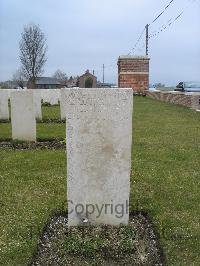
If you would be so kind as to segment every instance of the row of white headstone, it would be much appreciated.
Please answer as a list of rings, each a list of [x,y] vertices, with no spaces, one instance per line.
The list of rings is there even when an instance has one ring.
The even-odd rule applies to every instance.
[[[68,214],[68,226],[74,226],[84,224],[109,224],[113,225],[128,224],[129,216],[130,173],[131,167],[132,122],[133,100],[133,94],[132,89],[62,89],[61,101],[65,104],[66,127],[67,157],[67,192]],[[22,139],[22,135],[27,140],[35,140],[36,128],[35,116],[34,91],[30,91],[11,92],[11,106],[12,126],[14,137],[18,139]]]
[[[63,101],[61,100],[65,98],[60,96],[63,95],[63,91],[66,89],[58,89],[46,90],[42,89],[32,90],[16,90],[0,89],[0,120],[9,120],[9,111],[8,100],[12,98],[11,95],[14,93],[18,93],[18,95],[26,95],[27,94],[23,93],[28,91],[28,95],[30,91],[33,91],[32,94],[33,99],[35,107],[35,118],[40,120],[42,119],[41,100],[45,103],[49,103],[51,105],[56,105],[60,103],[60,115],[61,119],[65,119],[65,105]]]
[[[8,100],[10,96],[11,113],[12,137],[13,140],[18,139],[16,140],[31,141],[36,141],[36,119],[42,119],[42,115],[41,102],[42,99],[41,94],[42,94],[41,90],[17,90],[11,91],[10,95],[9,95],[7,90],[0,90],[0,119],[5,119],[5,120],[9,119],[9,111]],[[59,93],[63,97],[59,96],[60,106],[61,119],[65,119],[66,117],[65,96],[65,92],[64,94],[65,89],[60,89]],[[58,91],[53,91],[53,93],[49,92],[49,96],[50,102],[54,104],[58,103]]]
[[[41,98],[43,101],[44,102],[48,103],[52,105],[57,105],[60,100],[61,94],[60,89],[38,89],[38,91],[40,91]],[[0,92],[4,92],[3,91],[8,94],[8,98],[10,99],[10,96],[13,91],[24,91],[28,89],[0,89]]]

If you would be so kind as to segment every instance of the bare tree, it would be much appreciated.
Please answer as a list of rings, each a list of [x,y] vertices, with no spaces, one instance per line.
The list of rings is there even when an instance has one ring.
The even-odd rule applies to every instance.
[[[53,74],[53,78],[55,78],[62,82],[68,80],[66,73],[65,73],[59,69]]]
[[[37,78],[43,73],[43,68],[46,61],[47,60],[46,55],[47,47],[46,43],[46,39],[43,32],[41,30],[38,25],[32,24],[30,25],[25,27],[23,32],[22,32],[20,44],[20,58],[22,66],[22,70],[24,75],[29,81],[32,85],[32,87],[35,87],[35,83]]]
[[[12,80],[20,87],[23,89],[25,85],[25,80],[24,76],[23,71],[20,67],[13,75],[13,76]]]

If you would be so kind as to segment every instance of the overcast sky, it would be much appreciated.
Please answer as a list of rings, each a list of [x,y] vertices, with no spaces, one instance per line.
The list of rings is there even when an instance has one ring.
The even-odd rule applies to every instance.
[[[85,72],[86,69],[95,70],[98,80],[102,80],[102,65],[105,64],[105,81],[117,83],[117,62],[118,56],[127,54],[135,44],[142,30],[147,23],[151,23],[156,16],[163,10],[170,0],[56,0],[0,0],[0,80],[11,79],[13,74],[20,65],[19,56],[19,43],[21,33],[25,25],[32,23],[38,24],[47,37],[48,51],[48,60],[45,66],[44,76],[51,76],[57,69],[61,69],[69,76],[79,75]],[[200,80],[200,0],[175,0],[162,16],[154,23],[149,28],[150,34],[154,34],[165,25],[169,24],[183,9],[184,11],[180,19],[156,36],[150,39],[149,47],[150,65],[150,82],[162,82],[169,85],[175,85],[180,81],[191,81]],[[137,56],[145,53],[143,45],[145,40],[144,35],[135,52]]]

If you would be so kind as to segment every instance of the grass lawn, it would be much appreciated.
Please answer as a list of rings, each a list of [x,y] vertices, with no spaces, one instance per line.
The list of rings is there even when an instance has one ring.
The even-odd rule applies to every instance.
[[[167,258],[168,265],[200,265],[199,247],[200,231],[199,227],[200,199],[199,183],[200,173],[200,114],[186,108],[141,97],[135,97],[134,103],[133,134],[133,154],[131,184],[131,209],[147,210],[151,217],[160,235],[163,248]],[[0,259],[0,265],[27,265],[35,249],[40,232],[52,211],[65,209],[66,203],[66,153],[62,150],[0,150],[0,203],[1,207],[0,216]],[[37,124],[38,138],[65,137],[65,124]],[[10,124],[0,124],[0,139],[7,138],[10,133]],[[49,109],[45,108],[48,116]],[[55,107],[56,113],[59,107]]]
[[[47,119],[60,119],[60,107],[56,105],[57,106],[42,106],[42,117],[44,120]]]
[[[39,140],[51,139],[55,138],[62,139],[66,138],[65,134],[66,130],[66,126],[63,122],[62,124],[56,123],[38,123],[36,129],[37,127],[37,133],[36,133],[38,141]],[[0,141],[7,139],[11,140],[11,124],[9,123],[3,123],[1,124],[0,125]]]
[[[199,247],[200,233],[199,223],[200,203],[200,133],[200,114],[186,108],[149,99],[140,98],[136,98],[135,105],[133,139],[133,155],[132,172],[131,195],[132,209],[137,208],[149,211],[158,230],[161,235],[161,241],[167,257],[169,265],[200,265]]]
[[[66,138],[65,134],[66,130],[65,127],[66,127],[65,123],[60,123],[62,124],[56,123],[37,123],[37,139],[39,140],[57,138],[62,139]],[[42,116],[44,120],[53,119],[60,119],[60,107],[58,106],[43,106],[42,109]],[[0,123],[0,141],[7,139],[11,139],[12,133],[11,128],[11,124],[10,122],[8,123]]]
[[[28,260],[30,259],[34,250],[40,233],[49,215],[52,210],[61,210],[65,207],[66,197],[66,156],[64,151],[42,150],[5,151],[1,150],[0,157],[0,202],[1,206],[0,221],[1,219],[0,228],[0,265],[27,265]]]

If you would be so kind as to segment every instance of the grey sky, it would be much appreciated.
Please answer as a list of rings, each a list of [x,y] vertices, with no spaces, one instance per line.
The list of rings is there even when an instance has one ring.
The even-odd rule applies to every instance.
[[[119,55],[123,55],[128,53],[134,45],[146,23],[150,23],[170,1],[168,0],[56,0],[0,0],[0,80],[11,79],[13,74],[20,64],[19,59],[19,44],[20,36],[24,26],[30,23],[34,23],[39,24],[47,38],[48,48],[48,60],[45,66],[45,76],[52,75],[58,68],[65,72],[68,76],[80,75],[87,69],[94,70],[99,80],[102,80],[102,66],[103,62],[107,66],[105,72],[105,82],[117,82],[117,59]],[[150,40],[150,82],[163,82],[169,85],[175,84],[182,80],[188,81],[193,80],[200,80],[200,36],[199,32],[200,24],[200,0],[175,0],[169,9],[167,9],[163,16],[150,27],[150,33],[157,31],[163,24],[167,24],[170,18],[175,18],[183,9],[185,11],[180,19],[163,32]],[[144,35],[140,44],[139,42],[138,48],[143,47]],[[138,49],[135,54],[143,54],[144,48],[142,50]]]

